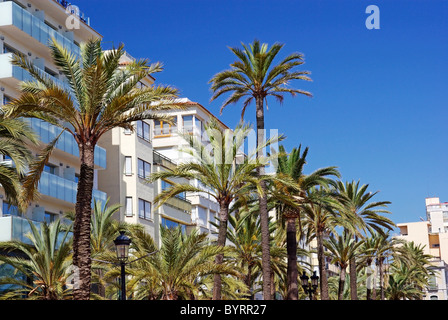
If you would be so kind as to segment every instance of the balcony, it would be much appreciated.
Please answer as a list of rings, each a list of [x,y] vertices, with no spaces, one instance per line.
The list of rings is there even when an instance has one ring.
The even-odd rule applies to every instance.
[[[31,244],[31,241],[26,235],[31,232],[30,222],[36,226],[39,231],[40,229],[41,222],[27,219],[22,217],[16,216],[4,216],[0,218],[0,242],[14,240],[22,242],[27,244]],[[59,237],[59,243],[61,242],[64,235],[61,233]]]
[[[77,183],[73,181],[65,179],[56,175],[46,172],[42,172],[41,178],[38,185],[38,190],[41,194],[56,198],[70,203],[74,204],[76,203],[77,187]],[[104,203],[105,203],[107,199],[107,195],[106,193],[96,189],[93,189],[93,198]]]
[[[177,165],[170,159],[166,157],[160,153],[154,150],[153,153],[153,164],[156,165],[162,166],[168,169],[174,169]]]
[[[30,125],[34,132],[39,135],[40,140],[44,143],[48,143],[52,141],[61,131],[61,129],[55,126],[41,120],[39,119],[31,118],[26,120]],[[79,158],[79,151],[78,146],[72,135],[68,132],[64,132],[59,139],[57,145],[56,143],[56,148],[75,156]],[[95,146],[94,161],[95,165],[100,168],[106,168],[106,151],[103,147]]]
[[[69,32],[65,35],[53,29],[45,23],[42,13],[34,15],[22,8],[12,1],[8,1],[0,3],[0,29],[10,31],[16,34],[18,30],[25,33],[42,44],[48,46],[50,40],[53,38],[68,50],[73,53],[76,57],[80,57],[80,49],[73,41],[72,37]],[[22,36],[18,36],[18,38],[25,38]]]
[[[15,240],[31,244],[31,242],[25,235],[31,232],[31,228],[27,219],[21,217],[15,216],[5,216],[0,218],[0,241],[8,241]],[[40,222],[33,222],[39,229],[40,226]]]
[[[13,53],[5,53],[0,55],[0,79],[7,82],[9,81],[12,86],[15,87],[22,81],[35,81],[35,79],[25,70],[20,67],[12,65],[11,61],[13,57]],[[50,79],[60,87],[66,91],[71,92],[69,85],[65,82],[53,76],[41,69],[36,66],[36,67],[42,75]]]

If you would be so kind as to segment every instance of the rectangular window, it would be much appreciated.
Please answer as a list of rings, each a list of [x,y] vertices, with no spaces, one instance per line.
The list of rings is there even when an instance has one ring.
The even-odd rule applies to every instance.
[[[125,208],[126,212],[126,216],[131,217],[133,216],[133,210],[132,197],[126,197]]]
[[[11,103],[12,98],[4,94],[3,97],[3,105],[5,105],[9,103],[10,101]]]
[[[164,180],[162,180],[162,191],[163,191],[173,186],[174,185]],[[186,200],[186,192],[182,192],[176,195],[175,196],[175,197],[183,200]]]
[[[48,223],[54,222],[56,219],[56,214],[45,211],[44,216],[44,221]]]
[[[187,115],[182,117],[183,119],[183,128],[185,133],[193,133],[193,115]]]
[[[147,220],[151,219],[151,203],[142,199],[139,199],[139,217]]]
[[[132,175],[132,157],[128,156],[125,156],[125,175]]]
[[[3,215],[4,216],[19,216],[19,212],[17,206],[11,205],[9,205],[9,203],[5,201],[3,201],[2,209]]]
[[[198,217],[199,219],[199,223],[204,226],[207,226],[207,209],[204,208],[200,206],[197,206]]]
[[[20,56],[24,56],[24,54],[18,50],[5,43],[3,45],[3,53],[13,53]]]
[[[150,125],[147,123],[143,121],[139,120],[138,122],[137,120],[137,136],[147,141],[150,141]]]
[[[50,164],[46,164],[44,167],[44,171],[49,173],[51,174],[55,174],[55,172],[56,166]]]
[[[173,117],[172,121],[174,121],[172,125],[162,121],[155,120],[154,123],[154,134],[155,136],[159,136],[170,135],[176,132],[177,128],[177,117]]]
[[[151,171],[151,164],[143,160],[139,159],[138,160],[138,175],[139,177],[144,179],[149,178]]]
[[[166,227],[167,228],[175,228],[179,226],[180,226],[181,229],[183,233],[186,233],[186,225],[180,223],[164,218],[162,218],[162,226]]]

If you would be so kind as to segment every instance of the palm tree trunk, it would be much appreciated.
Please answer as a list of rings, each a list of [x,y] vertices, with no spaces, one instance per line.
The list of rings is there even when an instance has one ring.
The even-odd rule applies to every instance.
[[[357,281],[356,262],[356,258],[353,256],[349,261],[350,275],[349,273],[350,279],[350,288],[351,300],[358,300],[357,287]],[[358,242],[358,239],[356,235],[352,236],[355,240],[354,244]]]
[[[286,221],[287,243],[287,295],[286,300],[298,300],[298,278],[297,255],[297,246],[296,223],[296,218],[288,217]]]
[[[338,300],[343,300],[343,295],[345,282],[346,274],[346,268],[341,268],[340,275],[339,285],[338,292]]]
[[[225,247],[227,235],[228,213],[229,209],[228,204],[224,203],[220,203],[220,210],[219,215],[220,219],[218,237],[217,241],[217,245],[221,247]],[[215,274],[214,277],[213,296],[213,300],[222,300],[222,280],[220,274]],[[218,254],[215,258],[215,264],[222,264],[224,256],[223,254]]]
[[[325,262],[324,248],[323,239],[323,235],[322,231],[318,231],[316,235],[317,245],[318,253],[317,251],[320,276],[319,281],[320,279],[321,300],[329,300],[328,284],[328,280],[327,275],[325,268],[326,263]]]
[[[353,257],[349,260],[349,264],[350,272],[349,274],[350,278],[350,288],[351,300],[358,300],[357,287],[357,279],[356,266],[356,262],[355,257]]]
[[[77,199],[75,209],[75,215],[73,235],[73,264],[79,269],[79,279],[77,285],[74,290],[73,295],[75,300],[90,300],[91,274],[91,256],[90,233],[92,195],[94,176],[94,145],[81,144],[79,147],[80,151],[81,164],[80,169],[80,176],[77,189]]]
[[[380,299],[383,300],[385,299],[384,285],[384,281],[383,268],[382,257],[380,257],[379,260],[379,272],[380,290]]]
[[[269,226],[269,219],[267,207],[267,189],[264,179],[260,183],[263,194],[259,198],[260,221],[261,227],[262,265],[263,287],[263,296],[264,300],[272,300],[271,291],[271,284],[270,245],[269,237],[270,239]],[[257,137],[256,141],[257,147],[264,143],[265,136],[264,133],[264,110],[263,101],[264,97],[260,96],[256,96],[256,115]],[[265,171],[263,166],[256,169],[259,176],[264,175]],[[257,154],[257,158],[263,157],[263,150],[258,150]]]

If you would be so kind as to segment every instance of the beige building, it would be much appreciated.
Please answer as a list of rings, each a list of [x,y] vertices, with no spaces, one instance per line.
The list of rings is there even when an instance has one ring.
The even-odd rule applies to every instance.
[[[11,64],[11,58],[14,53],[23,55],[33,62],[35,66],[58,83],[65,87],[64,78],[52,62],[48,45],[50,39],[54,38],[65,47],[76,55],[80,54],[79,44],[90,38],[102,38],[100,34],[89,26],[88,21],[76,6],[68,6],[67,1],[43,0],[15,0],[0,2],[0,105],[4,104],[19,95],[18,86],[21,81],[31,80],[31,76],[22,69]],[[31,203],[24,217],[19,217],[16,208],[8,206],[5,200],[4,193],[0,190],[0,241],[14,239],[25,240],[24,235],[29,229],[28,223],[25,218],[38,222],[45,221],[50,222],[61,216],[63,212],[74,209],[76,198],[79,167],[79,152],[76,144],[72,136],[65,132],[61,137],[52,156],[43,173],[38,187],[41,195],[39,201]],[[41,147],[52,140],[60,133],[60,129],[39,120],[29,120],[30,125],[39,136],[42,143]],[[95,151],[95,161],[96,167],[93,197],[104,202],[108,195],[98,189],[97,173],[106,168],[106,150],[99,145]],[[34,147],[33,152],[37,154],[40,150]],[[2,160],[7,162],[11,160],[2,156]]]
[[[400,234],[397,238],[403,239],[407,241],[412,241],[417,244],[424,246],[425,253],[432,255],[432,268],[436,271],[436,275],[430,279],[430,286],[426,288],[425,297],[426,300],[448,300],[447,290],[448,286],[448,229],[446,226],[448,222],[448,203],[441,203],[438,197],[425,198],[426,206],[426,212],[427,220],[415,222],[397,224],[400,230]]]

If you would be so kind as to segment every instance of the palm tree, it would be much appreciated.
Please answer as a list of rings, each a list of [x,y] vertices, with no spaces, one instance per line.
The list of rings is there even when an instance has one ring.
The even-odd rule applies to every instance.
[[[19,287],[2,295],[1,299],[19,299],[25,296],[29,299],[51,300],[55,300],[71,298],[71,291],[67,286],[72,263],[71,258],[72,245],[69,236],[69,228],[61,224],[60,219],[48,225],[46,222],[40,224],[40,230],[33,222],[29,221],[31,231],[27,236],[31,242],[31,244],[24,243],[16,240],[5,242],[0,242],[0,250],[4,251],[9,254],[4,254],[0,255],[0,261],[13,267],[25,277],[21,279],[16,276],[0,278],[0,284],[11,284]]]
[[[125,222],[121,222],[113,218],[113,215],[118,212],[121,206],[120,204],[115,204],[109,205],[109,197],[104,204],[100,201],[94,200],[91,221],[91,236],[90,241],[91,245],[92,267],[92,271],[93,297],[98,298],[105,298],[106,294],[105,289],[106,283],[104,283],[103,278],[104,274],[109,270],[111,265],[115,262],[115,257],[113,240],[115,239],[120,230],[130,230],[131,226]],[[73,222],[75,218],[75,213],[72,211],[65,213],[65,217]]]
[[[362,243],[361,241],[357,242],[352,238],[350,234],[346,232],[342,232],[342,235],[338,234],[330,236],[329,239],[324,241],[326,247],[332,255],[332,260],[331,262],[339,266],[340,270],[338,296],[338,300],[342,300],[345,282],[347,268],[349,264],[350,259],[354,258],[358,253],[358,249]],[[357,272],[352,270],[349,272]]]
[[[389,219],[381,215],[383,213],[391,213],[385,209],[390,202],[386,201],[369,202],[379,192],[367,192],[368,184],[360,186],[360,182],[351,181],[344,184],[342,181],[337,181],[337,189],[339,193],[342,206],[341,214],[351,221],[351,225],[348,225],[351,233],[357,242],[358,237],[364,238],[367,231],[370,232],[376,231],[383,234],[385,229],[390,230],[396,225]],[[351,296],[351,300],[357,300],[356,272],[350,272]],[[350,262],[350,270],[356,270],[356,265],[355,256]]]
[[[246,125],[239,125],[233,132],[228,129],[220,129],[217,123],[213,121],[204,126],[210,141],[211,148],[207,148],[200,140],[193,136],[185,135],[189,146],[182,150],[194,157],[191,161],[180,164],[172,170],[153,173],[148,181],[152,182],[158,179],[183,178],[190,180],[197,179],[203,185],[196,187],[188,183],[184,184],[175,184],[158,195],[154,200],[159,206],[172,197],[180,193],[189,192],[204,192],[216,200],[219,205],[219,225],[217,245],[224,248],[226,242],[228,221],[230,204],[238,198],[247,197],[251,186],[255,186],[258,192],[261,192],[260,182],[264,179],[275,179],[275,177],[264,176],[260,178],[256,171],[258,167],[265,165],[266,160],[258,159],[254,160],[250,154],[245,159],[240,161],[240,151],[245,139],[249,135],[251,128]],[[221,277],[216,274],[213,299],[221,299]],[[223,253],[216,256],[216,263],[221,264],[223,260]]]
[[[88,300],[90,296],[91,268],[90,227],[93,182],[94,176],[94,149],[103,134],[116,127],[133,130],[133,121],[148,119],[167,119],[153,112],[172,107],[169,102],[176,97],[177,91],[167,86],[152,86],[139,89],[135,86],[143,79],[151,74],[163,70],[159,62],[149,65],[146,60],[136,61],[124,67],[120,66],[119,61],[124,52],[122,44],[116,49],[105,52],[102,51],[100,40],[91,40],[81,45],[81,58],[77,58],[54,40],[49,45],[54,64],[67,80],[67,87],[61,87],[37,68],[23,56],[14,56],[12,63],[29,72],[35,81],[21,83],[21,95],[4,106],[5,115],[14,117],[38,118],[60,128],[61,134],[49,143],[38,161],[30,165],[30,174],[24,184],[27,199],[31,198],[37,186],[42,169],[59,137],[65,131],[71,133],[79,148],[80,160],[80,174],[76,199],[73,241],[73,261],[80,273],[80,287],[74,291],[74,299]]]
[[[156,297],[163,300],[196,299],[199,297],[201,284],[201,280],[207,276],[214,273],[238,275],[233,268],[225,264],[215,264],[213,258],[220,252],[222,252],[222,248],[210,245],[207,234],[201,233],[195,229],[189,234],[183,233],[180,227],[168,229],[162,226],[161,231],[162,244],[160,250],[155,254],[134,262],[128,270],[133,277],[129,284],[131,286],[139,283],[144,285],[140,285],[136,294],[137,299],[141,298]],[[138,250],[136,254],[147,254],[147,249],[143,246],[142,250]],[[153,247],[150,242],[148,247]]]
[[[235,264],[239,266],[244,271],[244,276],[243,280],[248,289],[249,295],[249,299],[254,299],[254,284],[261,268],[261,254],[259,221],[252,212],[239,210],[234,214],[229,216],[229,223],[231,227],[227,231],[227,237],[232,245],[228,247],[230,251],[234,252],[235,260]]]
[[[0,183],[5,192],[6,198],[9,204],[20,205],[21,212],[25,210],[24,202],[20,200],[20,180],[22,179],[26,172],[28,164],[32,159],[31,152],[27,146],[28,145],[37,145],[37,137],[30,127],[23,121],[19,119],[5,118],[2,110],[0,113],[0,154],[11,159],[11,164],[4,162],[0,162]]]
[[[335,227],[344,225],[345,221],[338,214],[337,210],[339,207],[333,191],[320,187],[318,188],[314,187],[307,191],[307,196],[310,200],[309,202],[304,204],[302,208],[302,227],[305,231],[305,238],[308,244],[314,239],[316,240],[319,274],[319,278],[321,294],[321,300],[330,300],[327,273],[325,268],[326,264],[325,250],[324,241],[325,237],[335,231]]]
[[[284,98],[284,94],[290,94],[294,96],[300,94],[311,96],[309,92],[288,87],[292,80],[310,80],[308,71],[294,71],[294,68],[304,63],[302,54],[296,53],[291,54],[274,66],[273,61],[284,45],[276,43],[269,48],[267,44],[260,44],[259,40],[255,40],[248,46],[243,43],[243,50],[238,48],[229,48],[238,59],[230,65],[231,69],[223,71],[213,76],[210,81],[213,94],[212,101],[224,94],[231,93],[230,97],[221,105],[221,112],[227,105],[236,103],[244,98],[241,118],[243,118],[247,107],[254,99],[256,106],[257,147],[261,146],[264,142],[265,137],[264,132],[264,106],[268,96],[273,96],[281,103]],[[270,295],[270,264],[268,218],[266,186],[262,180],[261,184],[262,192],[259,197],[262,234],[263,262],[263,295],[266,300]],[[264,175],[264,166],[257,169],[260,175]],[[257,156],[263,157],[263,149],[259,148]]]
[[[298,280],[297,257],[297,234],[296,225],[300,217],[301,212],[305,203],[309,203],[313,201],[307,192],[312,188],[318,186],[328,186],[332,182],[329,177],[333,176],[340,177],[339,172],[333,167],[321,168],[309,174],[304,174],[304,168],[308,151],[308,147],[301,153],[301,144],[298,148],[294,148],[288,156],[285,151],[284,147],[280,145],[278,160],[277,175],[283,178],[285,176],[291,179],[296,183],[296,190],[277,184],[277,192],[287,197],[287,201],[281,202],[280,200],[277,210],[286,221],[287,244],[288,258],[287,283],[289,287],[287,300],[298,300]],[[322,286],[326,287],[326,275],[320,277]],[[323,230],[317,229],[318,235],[318,240],[322,240]],[[328,300],[328,295],[324,289],[322,300]],[[319,253],[323,260],[323,251]],[[323,267],[319,272],[323,275]]]

